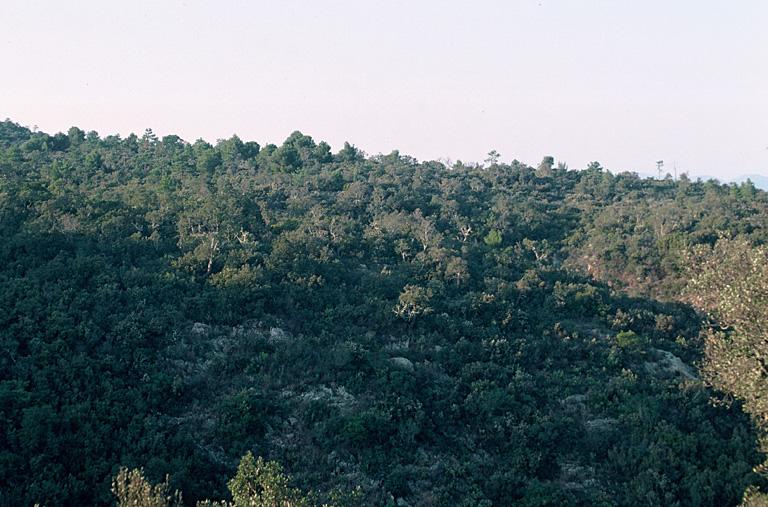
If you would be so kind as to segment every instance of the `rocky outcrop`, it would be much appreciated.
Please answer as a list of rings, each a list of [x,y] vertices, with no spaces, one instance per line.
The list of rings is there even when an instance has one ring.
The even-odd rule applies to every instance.
[[[407,358],[398,356],[399,357],[394,357],[390,359],[391,363],[398,368],[409,372],[413,372],[415,368],[413,362]]]
[[[679,378],[689,380],[698,380],[698,377],[692,367],[686,364],[677,356],[670,352],[659,349],[651,349],[651,355],[652,361],[648,361],[644,363],[645,370],[650,374],[658,378],[665,379]]]

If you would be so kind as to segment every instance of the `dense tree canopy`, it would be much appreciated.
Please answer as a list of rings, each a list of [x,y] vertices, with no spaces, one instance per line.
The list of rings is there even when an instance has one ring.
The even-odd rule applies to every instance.
[[[359,491],[358,503],[369,505],[734,505],[748,487],[761,487],[764,479],[752,469],[764,460],[754,423],[735,405],[712,404],[713,392],[694,367],[710,349],[703,317],[680,300],[692,251],[711,249],[720,238],[737,238],[749,251],[767,240],[768,195],[748,184],[641,179],[632,173],[612,174],[596,163],[576,172],[546,156],[536,169],[495,154],[484,167],[419,161],[397,153],[369,156],[347,143],[339,152],[296,131],[280,146],[243,142],[237,136],[211,144],[152,134],[104,137],[72,127],[67,134],[48,135],[5,121],[0,130],[0,505],[111,504],[113,486],[150,495],[180,490],[189,505],[204,499],[239,500],[228,484],[244,454],[259,455],[240,467],[279,463],[272,477],[294,477],[285,494],[312,491],[311,502],[332,504],[340,492]],[[718,318],[746,338],[752,331],[720,307]],[[703,378],[720,389],[733,390],[707,367]]]

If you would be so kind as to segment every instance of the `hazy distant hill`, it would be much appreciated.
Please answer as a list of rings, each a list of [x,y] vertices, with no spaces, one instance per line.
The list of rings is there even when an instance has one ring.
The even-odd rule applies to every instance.
[[[751,180],[756,187],[762,190],[768,190],[768,176],[757,174],[746,174],[738,176],[737,177],[725,180],[722,178],[710,175],[689,175],[689,178],[694,181],[700,179],[701,181],[716,180],[722,183],[728,184],[731,183],[742,183]],[[636,173],[640,177],[645,179],[649,178],[656,179],[656,175],[649,173]]]
[[[764,176],[756,174],[745,174],[727,180],[709,175],[703,175],[701,176],[697,175],[690,178],[695,179],[700,179],[703,181],[707,181],[711,179],[717,180],[725,184],[734,183],[740,184],[750,179],[757,189],[768,190],[768,176]]]
[[[766,176],[755,174],[751,174],[747,175],[741,175],[731,181],[738,183],[744,182],[749,179],[758,188],[764,190],[768,190],[768,176]]]

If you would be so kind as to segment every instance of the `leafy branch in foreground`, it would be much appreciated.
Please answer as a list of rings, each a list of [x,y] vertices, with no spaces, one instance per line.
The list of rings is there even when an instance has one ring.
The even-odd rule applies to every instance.
[[[236,475],[228,484],[232,498],[231,502],[224,500],[218,501],[206,500],[197,502],[197,507],[311,507],[317,504],[317,495],[311,493],[305,494],[298,488],[291,486],[291,477],[285,473],[281,465],[274,461],[266,461],[261,457],[255,458],[250,451],[241,458]],[[180,507],[182,503],[182,495],[178,490],[171,494],[167,476],[163,483],[152,485],[144,476],[142,470],[121,468],[113,480],[113,492],[117,498],[117,507]],[[334,491],[330,495],[334,504],[323,503],[321,507],[342,507],[354,505],[359,501],[359,491],[350,492]]]
[[[746,239],[735,240],[721,239],[711,248],[701,246],[693,251],[688,260],[693,276],[687,288],[687,296],[694,305],[705,311],[712,320],[712,327],[703,331],[705,354],[702,369],[705,378],[715,387],[741,400],[745,411],[751,415],[760,432],[760,443],[764,451],[768,449],[768,248],[764,246],[754,247]],[[768,505],[768,495],[751,486],[745,493],[743,505],[756,506]],[[768,461],[755,468],[765,476],[768,472]]]
[[[118,500],[117,507],[180,507],[182,503],[182,494],[178,491],[171,493],[167,475],[164,482],[154,485],[145,479],[143,470],[139,469],[129,470],[123,466],[112,480],[112,491]]]

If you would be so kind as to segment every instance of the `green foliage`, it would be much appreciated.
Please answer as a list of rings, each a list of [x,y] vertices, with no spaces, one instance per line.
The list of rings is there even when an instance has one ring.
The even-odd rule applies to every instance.
[[[707,182],[644,180],[629,173],[614,175],[595,163],[584,171],[569,171],[546,158],[538,169],[496,158],[487,167],[419,161],[399,153],[369,157],[348,143],[334,155],[328,145],[296,131],[280,146],[243,141],[235,136],[214,145],[152,134],[102,137],[76,129],[52,136],[0,122],[0,478],[3,504],[106,505],[114,501],[109,487],[117,465],[144,466],[144,474],[124,473],[121,490],[161,502],[178,488],[189,503],[227,496],[227,478],[233,475],[239,501],[291,501],[335,505],[732,505],[764,481],[752,468],[764,460],[753,423],[735,406],[711,405],[712,391],[692,375],[661,375],[670,365],[705,364],[703,378],[744,398],[744,407],[756,414],[760,403],[716,380],[707,358],[724,346],[734,372],[762,389],[755,371],[762,306],[749,307],[760,286],[738,282],[726,298],[702,303],[727,330],[724,338],[699,334],[708,325],[692,308],[671,300],[689,280],[684,252],[739,234],[747,241],[739,256],[721,255],[723,270],[760,280],[762,271],[748,271],[754,244],[766,243],[766,193]],[[239,473],[234,465],[248,449],[275,460],[244,459]],[[706,274],[706,287],[717,288],[721,280]]]
[[[197,507],[307,507],[318,505],[313,494],[304,494],[297,488],[291,486],[292,479],[284,472],[281,465],[274,461],[266,461],[261,457],[255,458],[249,450],[241,459],[235,475],[227,484],[233,501],[219,500],[201,500],[196,503]],[[112,481],[112,492],[117,497],[117,507],[181,507],[182,501],[180,492],[176,491],[171,495],[168,478],[162,483],[153,485],[144,478],[143,470],[121,468]],[[360,495],[359,490],[345,491],[335,489],[329,495],[330,503],[323,503],[321,507],[352,507],[358,504]]]
[[[181,507],[182,503],[181,494],[177,491],[171,494],[167,476],[165,482],[154,485],[150,484],[145,478],[142,470],[137,469],[129,470],[122,467],[112,481],[112,491],[117,499],[117,507]]]
[[[713,325],[702,333],[705,345],[705,359],[703,365],[703,373],[712,385],[742,401],[747,412],[751,414],[761,431],[761,441],[764,449],[768,449],[768,373],[768,326],[768,246],[753,246],[744,239],[735,240],[721,239],[712,247],[699,247],[688,256],[690,280],[686,290],[686,295],[692,303],[710,316]],[[760,495],[755,494],[747,504],[759,505]],[[766,470],[768,465],[764,464],[762,469]]]
[[[232,507],[304,507],[312,505],[310,500],[302,494],[299,489],[291,487],[289,477],[285,475],[279,463],[265,461],[260,457],[255,459],[249,451],[242,459],[238,467],[236,476],[228,483],[233,500]]]
[[[495,229],[490,230],[483,239],[486,245],[493,247],[499,246],[502,242],[502,236],[501,232]]]
[[[642,342],[640,337],[633,331],[623,331],[619,332],[616,336],[616,343],[619,348],[624,349],[635,349],[639,348]]]
[[[768,383],[765,379],[768,366],[764,359],[768,353],[768,330],[766,324],[768,317],[768,250],[765,246],[753,247],[745,240],[733,241],[722,239],[712,249],[700,248],[690,257],[692,277],[687,289],[687,294],[693,304],[707,312],[718,326],[705,331],[705,343],[706,361],[704,370],[713,384],[727,392],[732,393],[744,400],[746,409],[760,421],[768,420]]]
[[[418,316],[431,313],[432,309],[429,305],[432,294],[430,289],[409,284],[405,286],[398,298],[398,302],[395,306],[393,310],[396,316],[410,322]]]

